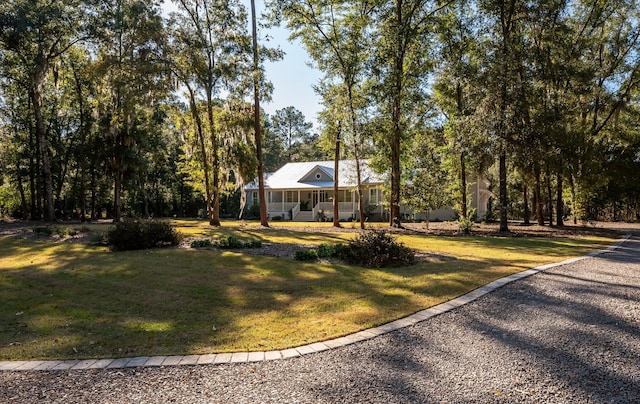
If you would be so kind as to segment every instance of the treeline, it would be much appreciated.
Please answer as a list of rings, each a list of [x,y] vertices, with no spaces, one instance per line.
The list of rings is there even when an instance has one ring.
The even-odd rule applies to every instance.
[[[640,212],[640,47],[640,8],[634,0],[561,1],[543,0],[532,2],[497,0],[465,1],[299,1],[272,0],[261,22],[284,24],[303,45],[324,79],[315,87],[325,107],[320,117],[321,135],[314,135],[304,117],[292,107],[262,118],[265,171],[272,171],[288,161],[332,159],[338,144],[343,158],[371,159],[378,170],[389,173],[388,205],[390,221],[399,216],[401,202],[423,211],[454,203],[461,217],[470,217],[468,184],[479,175],[489,179],[495,196],[491,216],[501,220],[501,230],[507,230],[507,218],[560,224],[569,217],[576,219],[638,220]],[[157,2],[133,0],[18,0],[0,4],[0,210],[3,215],[35,219],[74,218],[85,220],[131,216],[207,216],[212,224],[218,224],[220,216],[238,216],[242,209],[242,187],[255,178],[258,165],[254,138],[253,87],[256,78],[262,99],[268,99],[271,85],[263,73],[254,72],[247,11],[240,0],[173,0],[177,11],[165,19]],[[281,58],[279,50],[259,46],[260,61]]]

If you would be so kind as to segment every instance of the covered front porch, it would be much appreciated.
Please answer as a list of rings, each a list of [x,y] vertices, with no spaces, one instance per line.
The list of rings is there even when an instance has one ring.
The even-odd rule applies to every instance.
[[[333,189],[319,189],[277,190],[268,190],[266,195],[268,200],[267,209],[269,217],[273,220],[314,221],[333,220],[333,205],[335,197]],[[344,221],[353,220],[358,220],[358,195],[355,190],[347,189],[339,189],[337,196],[339,211],[339,219]],[[370,188],[364,195],[364,203],[377,205],[379,191],[375,188]],[[375,209],[383,210],[381,206],[375,206]]]

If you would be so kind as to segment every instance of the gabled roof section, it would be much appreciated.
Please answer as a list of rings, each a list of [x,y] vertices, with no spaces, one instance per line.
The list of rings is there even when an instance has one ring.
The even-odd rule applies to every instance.
[[[299,179],[298,182],[303,183],[314,183],[321,182],[334,181],[334,170],[333,166],[330,168],[322,164],[318,164]]]
[[[334,161],[316,161],[312,162],[300,162],[288,163],[275,172],[265,176],[265,189],[305,189],[328,188],[333,187],[334,181]],[[348,188],[355,187],[357,183],[356,165],[354,160],[341,160],[339,163],[339,182],[338,186],[342,188]],[[361,167],[361,178],[363,184],[380,184],[384,182],[384,177],[375,173],[369,166],[367,160],[360,161]],[[257,179],[245,187],[248,190],[258,189]],[[324,173],[327,177],[319,180],[314,177],[316,172]]]

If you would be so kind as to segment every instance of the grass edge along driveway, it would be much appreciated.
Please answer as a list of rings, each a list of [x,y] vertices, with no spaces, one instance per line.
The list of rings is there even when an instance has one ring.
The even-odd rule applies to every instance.
[[[410,247],[431,253],[433,257],[416,265],[401,268],[367,269],[326,262],[303,263],[288,259],[213,250],[167,249],[114,253],[103,247],[1,237],[0,245],[0,360],[74,359],[189,354],[240,351],[264,351],[285,348],[330,339],[391,321],[454,298],[501,277],[540,265],[582,255],[608,246],[616,240],[608,237],[584,236],[573,238],[434,237],[417,235],[403,235],[398,238]],[[252,228],[251,235],[269,243],[303,239],[305,243],[334,242],[352,237],[352,233],[306,233],[293,230]],[[215,236],[220,232],[244,235],[239,229],[198,230],[198,236]]]

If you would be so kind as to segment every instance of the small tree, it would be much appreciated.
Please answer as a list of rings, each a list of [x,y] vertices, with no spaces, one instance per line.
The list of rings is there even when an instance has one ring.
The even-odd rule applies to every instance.
[[[406,206],[417,212],[425,212],[425,226],[429,230],[429,215],[431,211],[450,204],[451,200],[449,192],[449,183],[447,173],[438,166],[434,166],[426,168],[421,168],[414,171],[411,176],[411,183],[406,186],[403,191],[403,201]]]
[[[447,170],[442,163],[442,157],[436,148],[431,145],[438,142],[438,133],[431,131],[416,136],[415,146],[413,149],[411,161],[413,166],[410,172],[407,184],[402,191],[402,199],[404,204],[416,212],[424,212],[426,217],[425,222],[426,228],[429,229],[429,213],[438,208],[451,205],[452,201],[451,188],[451,180]]]

